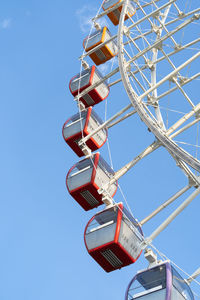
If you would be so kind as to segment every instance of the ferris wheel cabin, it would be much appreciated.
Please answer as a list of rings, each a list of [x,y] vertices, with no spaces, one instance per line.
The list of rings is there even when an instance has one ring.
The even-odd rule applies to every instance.
[[[93,85],[99,81],[103,78],[99,71],[97,69],[94,65],[88,69],[84,70],[72,78],[69,84],[69,87],[71,92],[74,97],[85,90],[87,88]],[[86,108],[90,106],[92,106],[106,99],[109,93],[109,88],[106,80],[99,85],[81,97],[80,97],[79,101],[80,101],[84,104]]]
[[[133,299],[142,300],[194,300],[193,294],[189,286],[186,282],[172,266],[169,262],[165,262],[154,267],[137,273],[130,283],[126,292],[125,300],[135,300]]]
[[[89,253],[93,258],[106,272],[110,272],[121,268],[131,264],[135,262],[139,257],[142,251],[141,248],[141,243],[143,240],[143,234],[141,229],[138,223],[122,205],[124,204],[120,203],[115,205],[110,208],[106,209],[101,212],[96,214],[88,223],[85,230],[84,237],[86,247]]]
[[[81,139],[81,138],[85,137],[96,129],[103,123],[102,121],[98,116],[92,109],[92,107],[89,107],[88,109],[74,115],[70,118],[64,123],[62,131],[63,137],[66,142],[79,157],[83,156],[84,154],[81,147],[78,143]],[[107,139],[107,130],[108,129],[104,128],[94,135],[87,141],[86,140],[86,144],[92,152],[98,149],[103,146]]]
[[[70,194],[86,211],[97,207],[103,203],[102,199],[102,195],[98,193],[99,188],[103,187],[113,176],[114,172],[111,168],[106,162],[100,155],[98,152],[91,157],[85,159],[79,162],[72,167],[69,171],[67,175],[66,182],[67,187]],[[117,181],[108,187],[107,193],[111,197],[113,197],[117,190]]]
[[[118,52],[116,43],[113,40],[105,44],[103,44],[103,43],[107,41],[112,37],[107,27],[104,27],[100,30],[98,30],[93,33],[89,36],[83,41],[83,46],[86,52],[87,52],[95,48],[95,47],[100,46],[100,48],[99,48],[90,54],[89,55],[90,57],[96,65],[98,65],[102,64],[116,56]]]
[[[119,24],[120,16],[122,8],[122,5],[113,10],[109,13],[107,15],[111,21],[114,25],[118,25]],[[121,2],[123,1],[121,0],[105,0],[102,7],[104,11],[108,9],[112,8]],[[129,2],[128,11],[125,17],[125,21],[126,19],[127,21],[128,17],[132,17],[135,13],[135,9],[133,5],[130,3]]]

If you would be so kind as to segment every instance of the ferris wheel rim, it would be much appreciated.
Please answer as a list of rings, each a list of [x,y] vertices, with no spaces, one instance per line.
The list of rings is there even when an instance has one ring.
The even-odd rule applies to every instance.
[[[134,90],[130,82],[129,77],[126,70],[124,54],[123,47],[123,35],[124,23],[126,12],[128,6],[129,0],[124,0],[120,18],[118,29],[117,39],[118,51],[118,56],[119,70],[124,87],[133,107],[137,112],[141,119],[145,124],[149,130],[153,133],[156,138],[170,153],[174,155],[175,158],[184,162],[190,166],[196,171],[200,172],[200,161],[193,156],[187,152],[170,138],[166,133],[159,125],[159,124],[152,119],[146,112],[138,96]],[[169,5],[171,3],[169,0]]]

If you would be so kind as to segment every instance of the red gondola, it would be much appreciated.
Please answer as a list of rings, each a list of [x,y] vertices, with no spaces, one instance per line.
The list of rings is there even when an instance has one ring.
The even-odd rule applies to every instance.
[[[79,157],[83,156],[84,154],[81,147],[78,144],[82,137],[85,137],[96,129],[103,123],[102,121],[98,116],[92,109],[92,107],[89,107],[88,109],[76,114],[69,119],[64,123],[62,133],[64,138],[66,142],[73,150]],[[107,129],[105,128],[103,129],[102,129],[96,134],[89,139],[86,143],[86,144],[91,151],[94,151],[98,149],[103,146],[107,139]]]
[[[99,81],[103,78],[99,71],[97,69],[94,65],[90,68],[83,71],[72,78],[69,84],[69,88],[71,92],[74,97],[85,90],[87,88],[91,86]],[[85,106],[86,108],[90,106],[92,106],[106,99],[109,93],[109,89],[108,85],[106,81],[105,81],[99,85],[95,88],[94,88],[86,94],[79,99]]]
[[[141,246],[143,239],[143,234],[141,229],[138,223],[123,206],[123,204],[119,203],[101,212],[96,214],[88,223],[85,230],[84,236],[85,244],[89,254],[93,257],[100,266],[107,272],[113,271],[119,269],[135,262],[139,257],[142,251]]]
[[[107,27],[104,27],[100,30],[98,30],[93,33],[88,37],[85,38],[83,42],[83,48],[84,46],[86,52],[90,51],[96,47],[101,45],[102,46],[93,52],[94,53],[89,54],[90,57],[96,65],[98,65],[102,64],[116,56],[118,52],[117,44],[113,41],[107,42],[109,43],[103,44],[107,41],[112,37],[110,32]]]
[[[114,172],[111,168],[106,162],[100,155],[101,154],[97,153],[93,155],[93,156],[80,161],[71,168],[67,174],[66,183],[68,190],[71,195],[85,210],[89,210],[102,204],[103,204],[102,195],[98,193],[99,188],[101,188],[107,183],[108,183],[113,176]],[[107,192],[110,197],[113,197],[116,192],[117,188],[117,184],[116,182],[108,188]]]

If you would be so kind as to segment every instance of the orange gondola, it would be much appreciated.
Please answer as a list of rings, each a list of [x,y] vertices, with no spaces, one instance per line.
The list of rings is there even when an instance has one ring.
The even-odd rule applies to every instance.
[[[89,55],[96,65],[98,65],[102,64],[116,56],[118,52],[116,43],[113,40],[109,42],[104,44],[103,43],[107,41],[112,37],[107,27],[104,27],[100,30],[96,31],[88,37],[85,38],[83,42],[83,47],[84,47],[86,52],[87,52],[102,44],[103,44],[102,46],[90,54]]]
[[[121,6],[119,6],[115,9],[113,10],[109,13],[107,15],[114,25],[118,25],[119,24],[120,16],[122,8],[122,4]],[[104,11],[108,9],[112,8],[121,2],[123,1],[121,0],[105,0],[102,6],[102,7]],[[128,11],[125,17],[125,21],[126,19],[127,21],[128,17],[132,17],[135,13],[135,9],[133,5],[130,3],[129,2]]]

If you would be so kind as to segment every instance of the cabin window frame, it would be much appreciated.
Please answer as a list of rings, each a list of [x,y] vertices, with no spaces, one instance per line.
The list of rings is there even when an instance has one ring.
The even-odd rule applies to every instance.
[[[171,267],[172,277],[172,285],[180,294],[182,296],[187,300],[194,300],[194,297],[191,290],[189,286],[179,273],[174,269],[176,268]],[[187,297],[187,294],[185,297],[184,292],[186,290],[188,295],[190,298]]]

